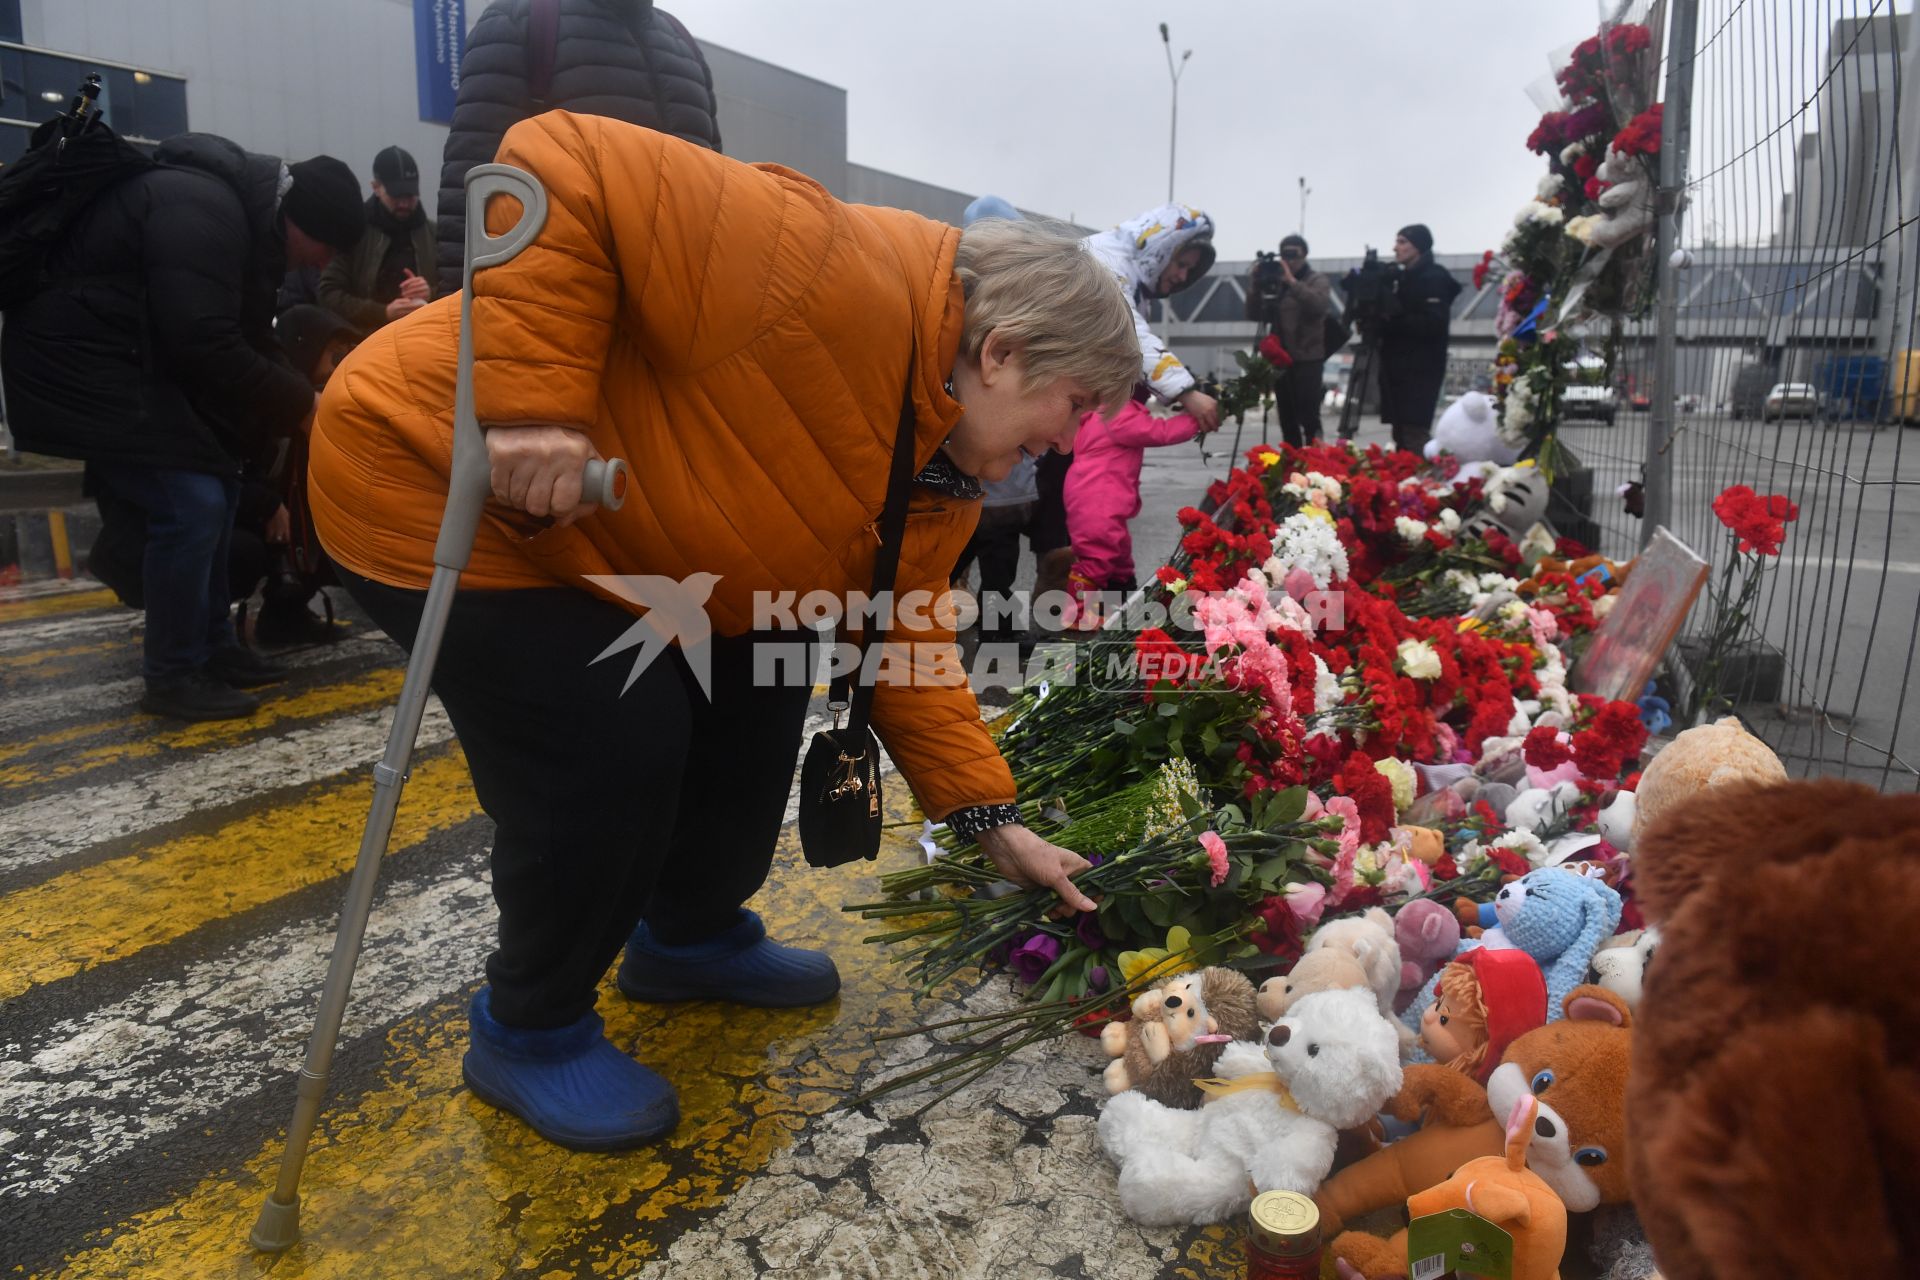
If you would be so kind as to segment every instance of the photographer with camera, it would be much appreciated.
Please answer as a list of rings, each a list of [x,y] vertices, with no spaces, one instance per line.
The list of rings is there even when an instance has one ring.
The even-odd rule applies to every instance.
[[[1281,241],[1278,255],[1259,253],[1253,267],[1247,304],[1247,317],[1269,327],[1293,362],[1275,376],[1274,389],[1284,441],[1295,446],[1318,442],[1322,436],[1319,412],[1324,393],[1323,373],[1328,352],[1327,322],[1331,308],[1331,281],[1307,262],[1308,244],[1299,234],[1290,234]]]
[[[1390,427],[1396,447],[1420,453],[1425,449],[1446,370],[1452,305],[1462,286],[1432,258],[1432,234],[1425,225],[1413,224],[1401,229],[1394,243],[1396,266],[1391,277],[1391,292],[1382,311],[1378,336],[1380,417]]]

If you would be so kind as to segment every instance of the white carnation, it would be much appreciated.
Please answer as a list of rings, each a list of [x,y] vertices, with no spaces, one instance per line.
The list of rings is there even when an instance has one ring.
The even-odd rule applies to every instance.
[[[1326,712],[1342,704],[1343,697],[1338,678],[1331,671],[1319,655],[1315,654],[1313,658],[1315,669],[1314,698],[1314,709],[1316,713]]]
[[[1403,540],[1410,544],[1418,544],[1427,534],[1428,526],[1425,522],[1405,516],[1396,517],[1395,524],[1396,531]]]
[[[1343,580],[1349,576],[1348,558],[1335,527],[1329,522],[1297,513],[1283,521],[1276,531],[1273,554],[1263,567],[1264,576],[1271,582],[1283,582],[1293,569],[1303,569],[1312,577],[1316,587],[1324,589],[1336,580]]]
[[[1397,656],[1402,668],[1408,676],[1414,679],[1432,680],[1442,675],[1442,666],[1438,653],[1431,642],[1409,638],[1401,641],[1397,650]]]

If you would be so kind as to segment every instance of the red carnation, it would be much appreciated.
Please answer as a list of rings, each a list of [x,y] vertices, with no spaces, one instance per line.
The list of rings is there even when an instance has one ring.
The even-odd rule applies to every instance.
[[[1496,845],[1488,845],[1484,850],[1488,858],[1506,875],[1523,876],[1529,873],[1533,869],[1525,857],[1508,848]]]
[[[1477,290],[1482,289],[1493,262],[1494,255],[1492,250],[1488,250],[1483,253],[1483,259],[1474,267],[1472,275],[1473,287]]]
[[[1760,496],[1747,485],[1736,485],[1722,492],[1712,503],[1715,514],[1739,539],[1739,552],[1755,552],[1764,556],[1778,556],[1786,532],[1785,525],[1798,519],[1798,507],[1784,495]]]
[[[1360,838],[1364,844],[1375,844],[1388,839],[1395,815],[1391,783],[1375,768],[1372,760],[1364,752],[1354,751],[1343,764],[1335,780],[1341,792],[1354,800],[1360,815]]]
[[[1660,151],[1663,108],[1661,104],[1657,103],[1632,119],[1613,139],[1612,148],[1624,155],[1658,155]]]
[[[1631,703],[1615,701],[1602,705],[1589,725],[1572,736],[1572,757],[1587,777],[1598,780],[1616,778],[1627,764],[1636,762],[1647,737],[1647,730],[1639,715],[1638,707]]]
[[[1293,361],[1276,334],[1269,333],[1258,343],[1258,353],[1276,367],[1283,369],[1290,367]]]
[[[1530,730],[1524,739],[1523,752],[1526,763],[1543,772],[1551,772],[1573,757],[1570,749],[1560,741],[1558,730],[1542,724]]]

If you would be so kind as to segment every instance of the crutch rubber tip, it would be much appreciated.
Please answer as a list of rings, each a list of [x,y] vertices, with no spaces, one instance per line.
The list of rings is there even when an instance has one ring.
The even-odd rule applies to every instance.
[[[299,1198],[297,1194],[290,1203],[283,1203],[270,1193],[263,1204],[259,1215],[250,1235],[250,1243],[257,1250],[276,1254],[284,1251],[299,1241]]]
[[[594,459],[586,464],[582,479],[583,498],[611,510],[617,510],[624,504],[629,474],[627,464],[621,459],[602,460]]]

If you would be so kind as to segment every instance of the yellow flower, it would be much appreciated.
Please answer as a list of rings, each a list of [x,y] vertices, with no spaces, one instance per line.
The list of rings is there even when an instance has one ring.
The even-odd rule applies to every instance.
[[[1169,930],[1164,948],[1149,948],[1121,953],[1116,959],[1125,986],[1132,989],[1137,982],[1173,976],[1181,971],[1188,958],[1191,942],[1190,932],[1184,927],[1176,926]]]
[[[1256,455],[1257,459],[1263,466],[1270,467],[1276,464],[1280,459],[1280,455],[1270,450],[1266,450]]]
[[[1309,503],[1301,507],[1297,514],[1321,520],[1331,525],[1336,523],[1335,517],[1326,508]]]
[[[1402,761],[1390,757],[1375,761],[1375,770],[1388,779],[1392,787],[1394,804],[1397,812],[1403,811],[1410,807],[1414,800],[1417,787],[1417,778],[1412,766]]]

